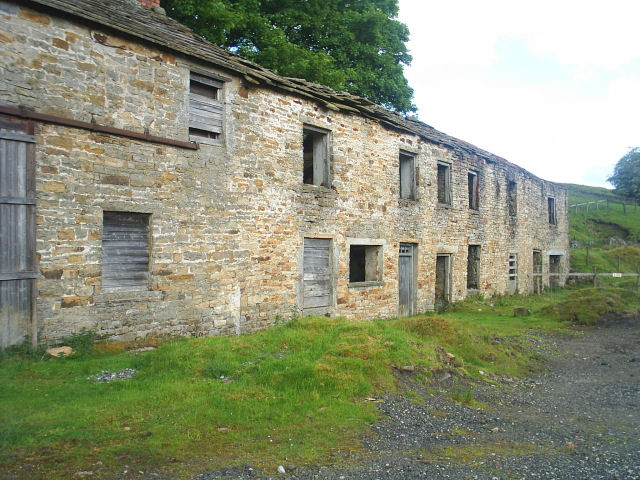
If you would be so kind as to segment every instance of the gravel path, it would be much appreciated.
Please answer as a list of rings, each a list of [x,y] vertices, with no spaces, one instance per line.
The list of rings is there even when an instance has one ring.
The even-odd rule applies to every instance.
[[[506,381],[494,386],[486,384],[470,386],[475,399],[486,404],[480,409],[452,403],[444,393],[419,389],[410,382],[403,383],[414,392],[412,400],[397,396],[385,396],[379,406],[386,418],[371,428],[371,434],[364,439],[364,447],[357,457],[338,459],[339,466],[297,468],[285,465],[287,473],[263,472],[247,468],[199,474],[194,480],[226,478],[355,479],[412,479],[416,478],[487,479],[640,479],[640,326],[636,320],[613,323],[585,331],[575,336],[553,336],[541,340],[539,347],[552,355],[547,374],[523,380]],[[451,384],[436,385],[436,390],[449,391]]]

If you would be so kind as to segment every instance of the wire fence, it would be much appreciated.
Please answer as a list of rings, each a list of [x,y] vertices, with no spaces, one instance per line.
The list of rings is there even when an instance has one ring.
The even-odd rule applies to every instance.
[[[547,273],[535,273],[531,274],[533,283],[533,294],[540,294],[544,292],[560,290],[566,287],[591,287],[595,288],[608,287],[612,287],[621,289],[632,292],[640,298],[640,273],[604,272],[598,272],[595,267],[592,273],[583,272],[555,273],[545,272]]]
[[[603,199],[602,200],[598,200],[578,203],[569,205],[569,212],[574,211],[575,213],[582,212],[596,211],[613,208],[613,205],[621,205],[624,214],[638,211],[638,199],[621,199],[617,200]]]

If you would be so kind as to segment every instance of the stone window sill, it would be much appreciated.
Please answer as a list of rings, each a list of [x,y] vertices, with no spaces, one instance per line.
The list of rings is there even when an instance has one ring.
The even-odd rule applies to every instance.
[[[384,286],[384,282],[382,281],[367,281],[363,282],[350,282],[347,286],[351,289],[357,289],[375,287],[380,287]]]
[[[158,301],[163,299],[163,291],[136,290],[130,290],[126,291],[115,291],[103,292],[94,296],[95,304],[114,302],[137,302]]]

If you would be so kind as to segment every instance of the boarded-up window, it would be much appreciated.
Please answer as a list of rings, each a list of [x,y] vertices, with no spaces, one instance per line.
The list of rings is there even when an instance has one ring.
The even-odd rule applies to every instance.
[[[399,157],[400,194],[400,198],[404,199],[415,200],[416,198],[415,156],[404,152],[400,152]]]
[[[349,272],[349,283],[372,282],[377,282],[382,281],[382,245],[350,245]]]
[[[477,172],[470,171],[468,174],[468,190],[469,204],[469,208],[477,210],[479,207],[479,187],[478,176]]]
[[[507,194],[508,214],[511,216],[517,216],[517,183],[513,181],[507,181]]]
[[[304,238],[303,265],[303,308],[305,309],[331,306],[332,290],[331,263],[331,239],[308,238]]]
[[[557,221],[556,217],[556,213],[555,198],[551,197],[548,197],[548,216],[549,224],[556,225]]]
[[[438,202],[444,204],[451,204],[450,179],[450,165],[445,163],[438,163],[437,168],[437,178],[438,198]]]
[[[330,172],[329,157],[329,132],[315,127],[305,126],[303,129],[303,182],[307,184],[330,187],[329,172]]]
[[[218,143],[222,132],[222,113],[221,96],[222,82],[197,74],[191,72],[190,79],[189,106],[189,135],[195,137],[194,140],[199,141],[207,139],[212,143]]]
[[[138,213],[112,212],[103,212],[103,226],[102,247],[103,251],[102,266],[102,291],[137,290],[148,289],[149,243],[149,215]]]

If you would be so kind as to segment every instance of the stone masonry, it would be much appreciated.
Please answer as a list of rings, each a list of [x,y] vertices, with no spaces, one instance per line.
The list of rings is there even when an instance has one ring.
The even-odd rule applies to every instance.
[[[257,85],[213,60],[207,62],[102,25],[34,3],[0,0],[0,104],[185,142],[189,140],[189,75],[194,71],[225,80],[222,90],[223,132],[218,142],[202,143],[194,150],[46,122],[36,123],[37,249],[37,320],[41,343],[48,343],[86,328],[112,339],[131,339],[153,334],[190,335],[232,335],[268,327],[277,318],[318,311],[305,309],[303,298],[303,244],[305,238],[331,238],[331,305],[322,312],[351,319],[397,316],[399,307],[398,268],[400,242],[415,245],[415,314],[435,308],[437,254],[450,254],[450,301],[467,297],[467,245],[480,245],[478,291],[488,296],[508,291],[509,254],[517,254],[517,291],[533,292],[533,250],[542,252],[542,272],[549,271],[549,255],[561,255],[561,272],[569,271],[567,191],[501,159],[494,159],[429,139],[353,112],[338,110],[268,84]],[[149,213],[149,286],[131,291],[104,292],[102,288],[102,224],[104,211]],[[303,129],[306,125],[328,131],[330,187],[303,184]],[[371,282],[350,282],[350,244],[382,245],[381,278]],[[415,199],[400,199],[399,152],[415,156]],[[438,161],[450,165],[451,204],[438,203]],[[478,210],[469,208],[468,172],[478,176]],[[509,181],[516,185],[516,212],[509,213]],[[123,2],[142,20],[157,13]],[[549,197],[555,202],[557,224],[549,223]]]

